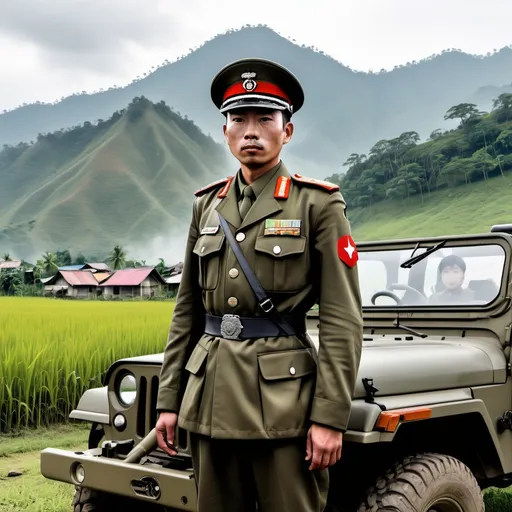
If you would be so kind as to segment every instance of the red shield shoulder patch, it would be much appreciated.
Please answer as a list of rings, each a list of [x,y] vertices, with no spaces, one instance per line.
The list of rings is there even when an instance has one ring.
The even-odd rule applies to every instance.
[[[349,268],[353,268],[356,264],[358,260],[358,253],[354,241],[350,235],[346,235],[338,238],[337,248],[339,257]]]

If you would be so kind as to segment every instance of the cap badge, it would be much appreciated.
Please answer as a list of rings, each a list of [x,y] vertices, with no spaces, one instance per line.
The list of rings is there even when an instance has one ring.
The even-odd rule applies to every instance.
[[[245,90],[249,92],[253,91],[256,87],[257,85],[256,81],[252,78],[256,77],[256,73],[252,72],[246,72],[241,75],[241,78],[245,79],[242,84]]]

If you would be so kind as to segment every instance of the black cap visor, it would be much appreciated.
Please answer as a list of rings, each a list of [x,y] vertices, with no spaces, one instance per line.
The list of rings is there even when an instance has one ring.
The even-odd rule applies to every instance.
[[[272,110],[288,110],[291,114],[292,108],[285,101],[262,96],[258,98],[256,94],[244,97],[236,98],[226,101],[220,109],[221,113],[237,109],[241,109],[258,108]]]

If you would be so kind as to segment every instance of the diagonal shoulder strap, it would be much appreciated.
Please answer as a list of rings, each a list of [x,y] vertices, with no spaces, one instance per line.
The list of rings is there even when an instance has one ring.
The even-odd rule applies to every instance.
[[[226,236],[227,240],[245,275],[253,292],[258,300],[258,303],[263,312],[274,319],[284,332],[288,335],[294,334],[294,330],[288,323],[281,319],[271,300],[267,295],[246,259],[240,247],[235,240],[227,222],[219,212],[218,214],[221,226]]]

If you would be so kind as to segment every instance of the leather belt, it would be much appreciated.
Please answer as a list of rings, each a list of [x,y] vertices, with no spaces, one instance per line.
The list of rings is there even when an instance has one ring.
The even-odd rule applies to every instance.
[[[256,338],[287,336],[279,326],[269,318],[263,317],[243,317],[236,315],[227,314],[222,316],[217,316],[206,314],[204,332],[213,336],[220,337],[225,339],[240,340]],[[300,319],[291,315],[282,315],[282,318],[292,326],[294,331],[292,335],[305,333],[305,318]]]

